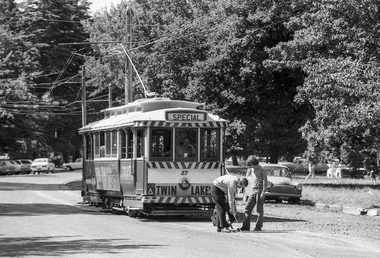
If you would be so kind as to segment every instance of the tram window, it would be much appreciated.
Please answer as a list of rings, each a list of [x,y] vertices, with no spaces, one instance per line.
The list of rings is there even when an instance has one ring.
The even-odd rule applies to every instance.
[[[127,158],[132,158],[133,152],[133,132],[130,130],[128,130],[128,137]]]
[[[117,156],[117,145],[118,147],[117,138],[117,131],[112,131],[111,134],[111,147],[112,145],[111,150],[111,157],[116,158]]]
[[[196,160],[198,151],[197,144],[197,130],[195,129],[178,129],[180,130],[176,130],[176,160]]]
[[[143,130],[137,130],[137,157],[143,157],[144,155],[144,143]]]
[[[99,142],[100,146],[99,148],[100,150],[100,158],[105,157],[106,152],[105,139],[105,134],[104,132],[100,132],[99,136],[100,136]]]
[[[117,157],[117,131],[107,131],[105,134],[105,156],[106,158]]]
[[[93,157],[92,155],[93,151],[93,147],[92,140],[91,142],[92,136],[90,135],[86,135],[86,159],[92,159]]]
[[[220,136],[219,138],[220,133],[219,129],[202,129],[201,132],[201,158],[204,160],[218,160],[219,158],[220,142]]]
[[[105,157],[108,158],[111,156],[111,132],[107,131],[105,134]]]
[[[136,147],[136,157],[142,157],[144,154],[144,147],[143,134],[143,130],[137,130],[136,140],[137,138]],[[134,137],[133,139],[133,134],[132,130],[128,130],[127,133],[128,138],[127,141],[127,158],[133,158],[133,143]]]
[[[94,149],[94,158],[99,158],[100,156],[100,148],[99,150],[100,144],[100,137],[99,133],[95,133],[97,134],[94,134],[94,144],[95,148]]]
[[[95,136],[94,145],[95,143],[95,153],[94,157],[96,158],[100,158],[105,157],[105,147],[104,132],[99,132],[101,133],[97,133],[93,136]]]
[[[172,139],[172,130],[170,129],[152,129],[151,134],[151,154],[152,158],[165,157],[171,157]]]
[[[121,158],[123,159],[127,158],[127,145],[126,132],[124,130],[120,130],[120,134],[121,148]]]

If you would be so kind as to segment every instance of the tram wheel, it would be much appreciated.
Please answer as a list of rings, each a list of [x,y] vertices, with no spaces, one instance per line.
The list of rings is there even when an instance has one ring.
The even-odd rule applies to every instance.
[[[137,213],[135,211],[129,210],[128,209],[127,214],[129,217],[137,217]]]

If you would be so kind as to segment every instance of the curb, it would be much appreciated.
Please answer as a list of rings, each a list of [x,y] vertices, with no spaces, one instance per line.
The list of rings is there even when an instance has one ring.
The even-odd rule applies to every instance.
[[[337,212],[341,212],[345,214],[358,215],[365,215],[373,217],[374,216],[380,216],[380,209],[378,208],[370,208],[370,209],[354,207],[345,206],[335,205],[329,205],[322,203],[316,203],[315,206],[317,209],[324,210],[328,210]]]

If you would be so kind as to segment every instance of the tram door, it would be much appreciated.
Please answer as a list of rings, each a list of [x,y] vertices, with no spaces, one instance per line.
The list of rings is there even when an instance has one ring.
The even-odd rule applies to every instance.
[[[120,130],[121,151],[120,168],[120,181],[123,193],[123,195],[135,195],[143,189],[142,181],[142,177],[143,169],[141,169],[142,159],[143,155],[143,134],[142,130],[131,129],[129,128],[127,129]]]

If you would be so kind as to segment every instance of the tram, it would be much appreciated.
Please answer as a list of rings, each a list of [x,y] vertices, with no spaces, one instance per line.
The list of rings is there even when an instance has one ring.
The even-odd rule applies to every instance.
[[[126,212],[129,216],[150,215],[181,215],[210,214],[215,206],[209,191],[213,180],[224,173],[223,158],[223,142],[224,130],[227,125],[227,121],[202,109],[203,105],[195,102],[175,100],[162,97],[153,97],[134,101],[125,105],[102,110],[104,118],[89,124],[79,129],[79,133],[83,136],[84,150],[82,192],[83,200],[88,203],[117,211]]]

